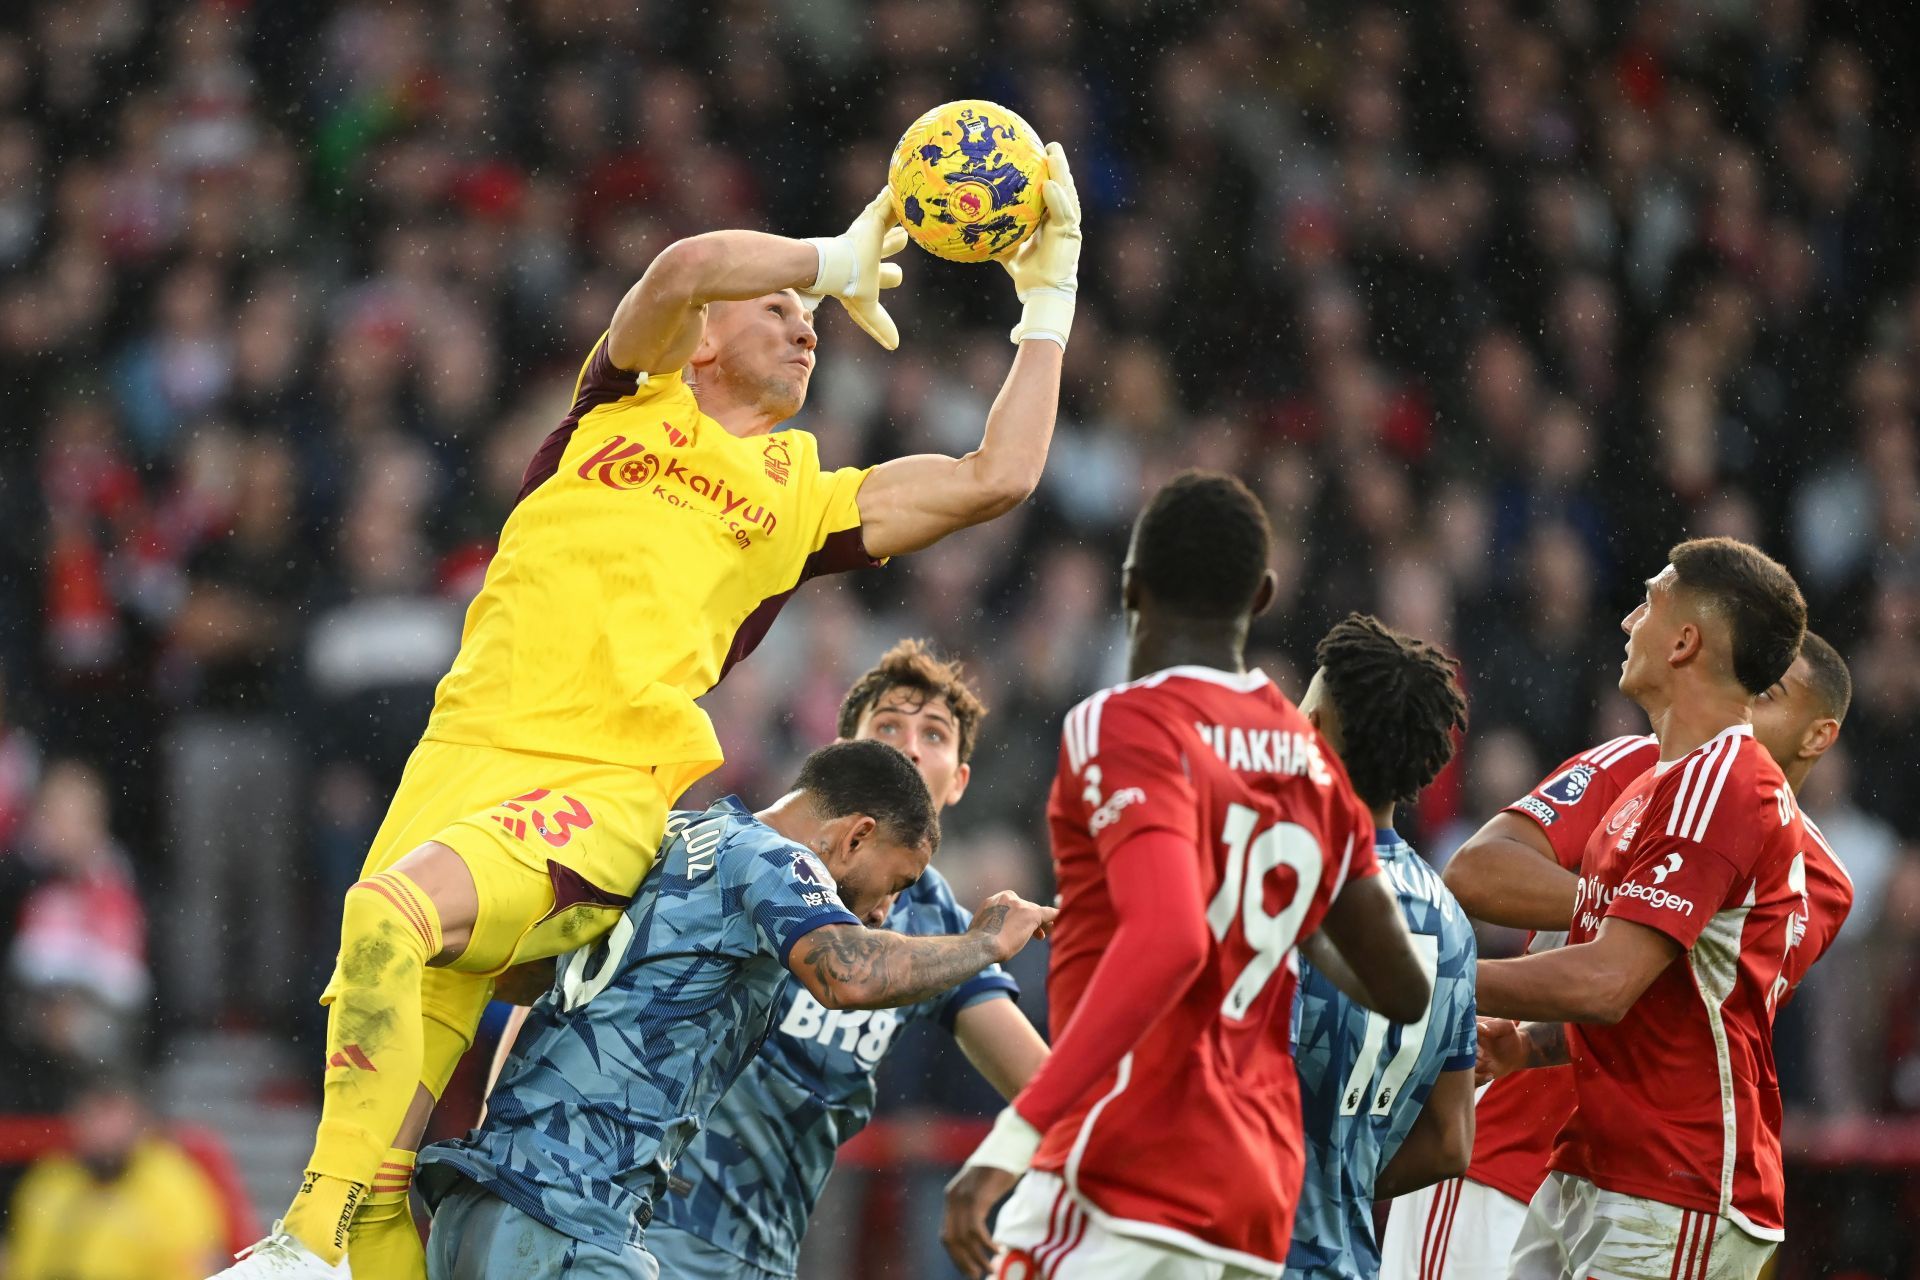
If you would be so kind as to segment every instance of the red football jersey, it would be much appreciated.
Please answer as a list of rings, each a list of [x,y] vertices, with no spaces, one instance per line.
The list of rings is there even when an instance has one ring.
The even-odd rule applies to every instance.
[[[1314,931],[1346,880],[1378,873],[1370,815],[1304,715],[1260,673],[1232,674],[1201,667],[1178,667],[1092,695],[1068,714],[1048,810],[1060,910],[1052,937],[1049,991],[1053,1038],[1058,1043],[1118,925],[1102,871],[1105,858],[1136,832],[1157,829],[1176,834],[1200,861],[1214,946],[1200,977],[1113,1070],[1047,1130],[1033,1167],[1057,1174],[1117,1232],[1163,1241],[1235,1265],[1276,1272],[1286,1257],[1303,1168],[1300,1104],[1290,1042],[1296,942]]]
[[[1849,914],[1855,894],[1849,874],[1814,821],[1803,814],[1801,818],[1812,841],[1806,850],[1801,883],[1805,899],[1799,913],[1799,928],[1790,930],[1787,955],[1773,998],[1774,1007],[1789,1000],[1806,973],[1831,945]]]
[[[1529,1201],[1545,1179],[1554,1139],[1574,1108],[1571,1068],[1563,1066],[1518,1072],[1487,1085],[1476,1101],[1473,1159],[1464,1176],[1524,1202]],[[1659,761],[1658,741],[1649,735],[1619,737],[1565,760],[1530,792],[1504,810],[1527,817],[1540,826],[1562,867],[1577,874],[1588,838],[1622,792]],[[1525,950],[1530,954],[1561,946],[1567,938],[1564,932],[1530,934]]]
[[[1657,765],[1622,795],[1586,844],[1570,944],[1591,940],[1610,916],[1665,932],[1686,952],[1658,976],[1616,1026],[1569,1024],[1576,1106],[1553,1151],[1551,1166],[1620,1193],[1729,1217],[1746,1232],[1763,1239],[1784,1238],[1779,1096],[1771,1043],[1773,1009],[1795,977],[1789,958],[1804,936],[1809,905],[1805,871],[1807,850],[1817,848],[1778,766],[1743,723],[1726,729],[1683,757]]]

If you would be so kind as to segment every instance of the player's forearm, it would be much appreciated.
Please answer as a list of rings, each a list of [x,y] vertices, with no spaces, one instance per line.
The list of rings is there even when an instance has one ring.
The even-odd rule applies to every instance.
[[[1021,343],[1012,370],[989,415],[981,447],[960,458],[937,455],[917,455],[893,460],[876,467],[864,480],[858,498],[864,549],[873,557],[884,558],[920,550],[957,531],[996,518],[1020,504],[1040,482],[1055,425],[1062,350],[1054,342],[1036,339]]]
[[[1476,1002],[1482,1016],[1553,1022],[1617,1023],[1632,1002],[1632,997],[1623,998],[1624,984],[1607,966],[1595,966],[1592,943],[1518,958],[1479,961],[1476,976]]]
[[[1010,999],[988,999],[962,1010],[955,1020],[954,1036],[973,1067],[1006,1099],[1010,1101],[1026,1086],[1049,1056],[1048,1046],[1025,1016]]]
[[[487,1102],[503,1070],[504,1066],[530,1011],[529,1006],[517,1005],[512,1008],[504,1025],[489,1067],[479,1113],[476,1124],[484,1123],[487,1112]]]
[[[1464,1169],[1464,1163],[1457,1164],[1446,1157],[1438,1124],[1430,1124],[1424,1111],[1393,1158],[1377,1173],[1373,1193],[1375,1200],[1388,1200],[1417,1191],[1450,1177],[1458,1176]]]
[[[968,459],[984,502],[982,520],[993,518],[1018,505],[1037,488],[1044,470],[1055,425],[1064,352],[1058,344],[1042,339],[1030,339],[1019,344],[1013,366],[989,413],[980,446]]]
[[[801,977],[827,1007],[837,1009],[873,1009],[909,1005],[945,992],[995,962],[998,957],[991,941],[981,933],[936,937],[907,936],[853,925],[834,925],[813,931],[795,948]]]
[[[819,253],[808,241],[747,230],[724,230],[705,233],[674,242],[654,260],[641,284],[657,277],[658,287],[655,293],[696,307],[711,302],[751,299],[786,288],[803,289],[814,283],[819,267]]]
[[[1565,931],[1571,924],[1579,878],[1530,846],[1500,835],[1481,835],[1469,841],[1450,859],[1443,871],[1443,879],[1470,918],[1505,927],[1547,931]]]
[[[1134,835],[1109,855],[1105,877],[1119,925],[1051,1054],[1013,1104],[1017,1113],[1042,1133],[1112,1072],[1161,1018],[1179,1002],[1205,967],[1212,943],[1205,920],[1205,903],[1191,846],[1171,832],[1151,830]]]
[[[1565,1065],[1571,1062],[1570,1049],[1566,1024],[1559,1022],[1530,1022],[1520,1025],[1520,1034],[1526,1046],[1525,1068],[1529,1069]]]

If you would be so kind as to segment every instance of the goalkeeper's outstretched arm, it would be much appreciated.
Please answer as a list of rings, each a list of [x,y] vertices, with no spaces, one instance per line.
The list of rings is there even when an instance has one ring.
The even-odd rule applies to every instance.
[[[906,247],[906,233],[894,225],[889,195],[883,189],[842,235],[802,240],[747,230],[716,231],[676,241],[663,250],[618,305],[609,332],[607,354],[618,368],[632,372],[662,373],[681,369],[694,354],[703,332],[708,303],[747,300],[789,289],[801,294],[811,310],[823,296],[838,296],[855,322],[890,351],[898,345],[897,329],[878,300],[879,291],[901,283],[901,268],[883,260]]]
[[[896,459],[873,469],[858,494],[863,546],[876,559],[919,550],[961,529],[992,519],[1016,507],[1040,483],[1055,423],[1063,358],[1077,297],[1077,269],[1082,240],[1080,209],[1070,170],[1058,143],[1048,146],[1049,177],[1043,189],[1048,212],[1038,231],[1003,263],[1023,304],[1022,320],[1010,335],[1019,348],[1014,364],[988,416],[980,446],[962,457],[928,454]]]

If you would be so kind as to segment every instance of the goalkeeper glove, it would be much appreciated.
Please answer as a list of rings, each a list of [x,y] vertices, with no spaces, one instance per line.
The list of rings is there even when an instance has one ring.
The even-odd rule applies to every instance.
[[[1077,191],[1062,147],[1057,143],[1047,145],[1048,177],[1042,189],[1047,213],[1039,228],[1002,263],[1015,283],[1017,296],[1025,304],[1022,319],[1009,335],[1016,344],[1030,338],[1053,340],[1065,348],[1073,317],[1077,290],[1077,269],[1082,243],[1081,212]]]
[[[811,314],[826,295],[838,298],[854,322],[887,350],[896,350],[900,339],[896,325],[879,301],[879,290],[896,287],[902,282],[902,267],[882,260],[900,252],[908,242],[907,232],[896,224],[889,191],[883,189],[857,217],[847,231],[838,236],[808,239],[818,253],[819,264],[816,279],[799,295]]]

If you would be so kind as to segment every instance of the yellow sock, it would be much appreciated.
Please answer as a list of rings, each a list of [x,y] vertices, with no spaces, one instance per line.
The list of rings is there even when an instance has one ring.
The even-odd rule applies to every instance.
[[[351,1223],[348,1256],[355,1280],[426,1280],[426,1271],[423,1245],[409,1207],[409,1190],[414,1169],[415,1153],[394,1147],[386,1152],[370,1192]]]
[[[400,1131],[421,1077],[424,1048],[421,984],[427,961],[441,949],[439,918],[431,900],[402,873],[387,870],[354,884],[347,892],[342,914],[342,937],[328,1021],[327,1060],[321,1118],[306,1178],[284,1218],[284,1228],[329,1264],[337,1262],[346,1252],[350,1224]]]

